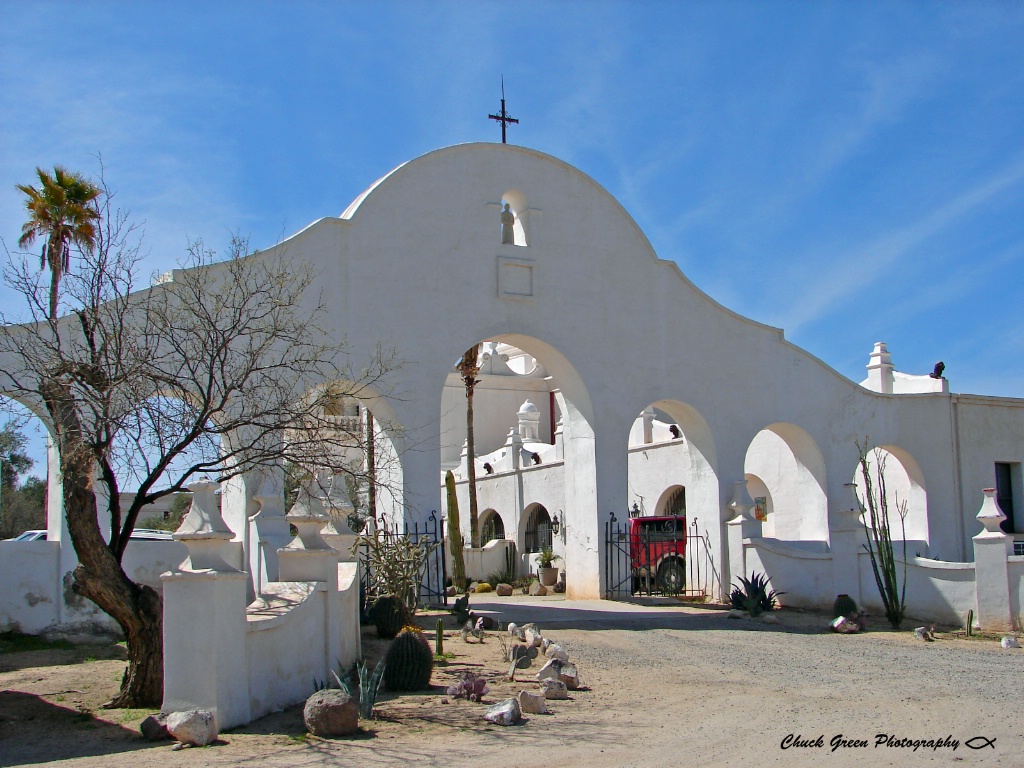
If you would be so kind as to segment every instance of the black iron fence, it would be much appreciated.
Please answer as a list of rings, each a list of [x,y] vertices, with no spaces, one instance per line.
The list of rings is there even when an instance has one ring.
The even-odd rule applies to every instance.
[[[699,533],[695,517],[687,526],[685,518],[670,518],[646,519],[642,517],[633,517],[620,521],[613,513],[605,525],[606,585],[606,596],[613,598],[634,595],[672,595],[698,600],[706,599],[708,586],[713,576],[713,566],[707,532]]]
[[[379,518],[376,533],[363,533],[367,536],[374,535],[385,544],[384,549],[389,552],[400,553],[409,548],[418,548],[426,551],[420,572],[414,579],[415,601],[418,607],[439,604],[447,604],[446,587],[448,577],[445,540],[443,534],[443,522],[434,510],[422,524],[418,521],[404,521],[404,531],[391,530],[386,517]],[[382,579],[373,570],[378,567],[371,556],[370,543],[363,543],[358,550],[361,579],[361,592],[364,605],[371,603],[382,589]]]

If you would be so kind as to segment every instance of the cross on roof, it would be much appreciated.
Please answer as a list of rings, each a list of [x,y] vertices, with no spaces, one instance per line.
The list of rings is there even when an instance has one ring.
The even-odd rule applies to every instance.
[[[501,123],[502,135],[502,143],[506,145],[506,127],[508,123],[518,124],[519,120],[511,117],[506,111],[503,78],[502,76],[502,86],[501,109],[498,114],[492,114],[488,115],[489,119],[495,120]]]

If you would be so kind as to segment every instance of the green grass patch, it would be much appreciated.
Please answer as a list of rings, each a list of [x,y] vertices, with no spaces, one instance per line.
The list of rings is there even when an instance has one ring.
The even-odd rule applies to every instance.
[[[0,634],[0,653],[13,653],[48,650],[71,650],[75,648],[74,644],[66,640],[58,640],[48,641],[39,636],[25,634],[18,632],[5,632]]]

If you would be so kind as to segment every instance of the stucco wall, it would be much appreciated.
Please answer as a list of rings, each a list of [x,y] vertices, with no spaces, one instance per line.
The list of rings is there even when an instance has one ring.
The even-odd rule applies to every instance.
[[[58,601],[62,599],[58,575],[59,559],[59,543],[49,541],[20,542],[0,541],[0,582],[4,596],[0,603],[0,632],[15,629],[28,633],[37,633],[58,623]]]
[[[303,700],[311,694],[313,679],[326,680],[323,640],[318,641],[324,634],[327,592],[321,583],[290,582],[274,582],[266,585],[266,595],[281,601],[280,606],[255,612],[251,610],[247,616],[246,653],[249,676],[250,715],[253,719]]]
[[[779,541],[768,539],[755,539],[746,543],[746,577],[753,572],[766,574],[769,578],[770,588],[787,593],[779,597],[780,604],[796,607],[830,607],[835,597],[833,590],[832,558],[830,554],[798,548]]]
[[[975,574],[973,563],[947,562],[914,557],[907,560],[906,587],[906,617],[921,621],[962,626],[966,622],[967,612],[975,609]],[[885,625],[884,609],[874,577],[868,552],[861,552],[859,556],[859,571],[862,602],[874,617],[873,621]],[[898,578],[902,579],[903,560],[896,560]]]

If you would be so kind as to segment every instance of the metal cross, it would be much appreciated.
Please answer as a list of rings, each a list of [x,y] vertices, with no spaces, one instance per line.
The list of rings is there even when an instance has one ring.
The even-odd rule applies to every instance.
[[[502,135],[502,143],[506,145],[506,127],[508,123],[518,124],[519,120],[511,117],[506,111],[503,78],[502,76],[502,86],[501,109],[498,114],[492,114],[488,115],[489,119],[495,120],[501,123]]]

